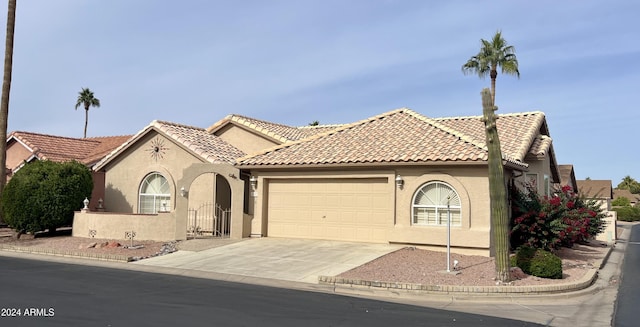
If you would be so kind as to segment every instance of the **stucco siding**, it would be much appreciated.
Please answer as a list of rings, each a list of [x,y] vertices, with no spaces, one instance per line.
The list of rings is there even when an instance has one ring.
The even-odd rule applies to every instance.
[[[14,169],[27,159],[32,155],[31,151],[30,151],[21,144],[14,141],[8,145],[6,152],[6,167],[11,168],[9,169]]]
[[[182,177],[183,168],[191,164],[203,162],[168,139],[152,131],[139,140],[105,167],[105,186],[104,205],[107,210],[113,212],[138,213],[138,197],[141,183],[146,176],[153,172],[160,172],[171,185],[171,208],[175,208],[175,200],[182,186],[176,185]],[[159,155],[154,157],[152,149],[160,141],[163,149]]]
[[[255,153],[280,144],[274,141],[265,138],[234,125],[230,124],[215,132],[215,134],[223,140],[248,154]]]
[[[126,232],[135,232],[135,236],[134,240],[143,240],[168,241],[177,239],[176,234],[176,220],[173,214],[169,213],[163,213],[152,215],[141,215],[85,212],[76,212],[74,216],[72,236],[77,237],[94,237],[100,239],[107,239],[126,240]],[[90,234],[91,231],[95,232],[95,236]]]
[[[404,185],[397,193],[396,223],[390,235],[389,242],[422,245],[441,246],[446,245],[447,235],[447,226],[426,226],[413,224],[412,202],[417,191],[426,184],[432,182],[442,182],[452,187],[460,197],[461,203],[461,226],[451,226],[451,245],[457,247],[477,248],[488,250],[490,243],[490,212],[489,189],[486,166],[466,168],[462,167],[458,168],[418,168],[398,169],[397,173],[404,179]]]
[[[528,160],[529,170],[516,178],[516,186],[525,191],[525,185],[531,184],[531,178],[535,176],[535,183],[537,192],[542,195],[549,194],[545,192],[552,192],[552,187],[554,182],[552,179],[552,175],[550,167],[550,160],[548,156],[541,159],[535,159]],[[548,186],[545,178],[546,177],[548,181]]]
[[[490,243],[490,217],[489,190],[486,166],[471,167],[439,167],[427,168],[409,167],[390,170],[368,169],[353,171],[292,171],[286,172],[264,171],[252,171],[253,175],[258,177],[258,187],[256,191],[254,216],[251,235],[338,239],[339,240],[399,243],[443,248],[446,244],[447,227],[416,225],[412,223],[412,201],[417,190],[427,183],[436,181],[445,183],[455,189],[461,200],[461,226],[452,227],[452,246],[479,254],[488,255]],[[404,182],[402,188],[397,187],[395,179],[399,174]],[[362,188],[363,184],[373,181],[376,188]],[[365,205],[361,207],[352,204],[359,201]],[[364,210],[369,205],[370,211]]]

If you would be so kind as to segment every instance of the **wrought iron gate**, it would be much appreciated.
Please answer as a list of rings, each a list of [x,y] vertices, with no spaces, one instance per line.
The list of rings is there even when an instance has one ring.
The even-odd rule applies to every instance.
[[[188,211],[187,230],[187,239],[210,237],[229,237],[230,231],[231,209],[223,209],[220,205],[211,203],[206,203],[195,209],[190,208]]]

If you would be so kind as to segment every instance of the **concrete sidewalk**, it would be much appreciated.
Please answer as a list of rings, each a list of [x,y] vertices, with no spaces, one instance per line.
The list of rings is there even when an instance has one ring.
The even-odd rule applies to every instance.
[[[341,242],[321,240],[311,240],[272,238],[256,238],[217,247],[201,251],[180,251],[164,256],[160,256],[138,261],[131,264],[171,268],[176,268],[244,276],[318,284],[319,276],[327,275],[333,276],[361,265],[403,247],[398,245]]]

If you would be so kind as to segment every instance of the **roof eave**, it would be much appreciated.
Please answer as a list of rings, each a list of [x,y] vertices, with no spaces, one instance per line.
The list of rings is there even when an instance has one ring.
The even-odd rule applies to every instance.
[[[436,161],[404,162],[370,162],[348,163],[327,163],[305,164],[280,164],[272,165],[250,164],[236,164],[235,167],[241,169],[276,169],[280,170],[285,169],[308,168],[314,169],[317,168],[336,168],[359,167],[373,167],[390,166],[394,167],[403,166],[480,166],[487,165],[487,161],[482,160],[468,161]],[[508,168],[526,171],[528,170],[528,166],[515,163],[503,160],[503,165]]]

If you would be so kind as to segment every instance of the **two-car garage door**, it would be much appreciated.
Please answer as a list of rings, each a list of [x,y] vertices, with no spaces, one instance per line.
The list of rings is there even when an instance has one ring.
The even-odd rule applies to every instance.
[[[389,229],[393,226],[393,187],[389,186],[386,178],[372,178],[368,179],[326,179],[270,180],[268,184],[268,202],[267,235],[273,237],[305,238],[350,241],[375,242],[387,242]]]

